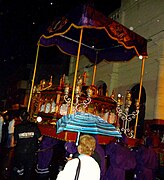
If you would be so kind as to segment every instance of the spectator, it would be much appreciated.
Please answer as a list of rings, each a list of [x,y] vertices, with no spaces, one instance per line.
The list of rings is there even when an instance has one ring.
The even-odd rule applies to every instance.
[[[14,117],[9,121],[8,130],[8,135],[7,146],[8,148],[13,147],[14,147],[14,132],[15,118]]]
[[[4,121],[4,119],[1,113],[0,116],[0,145],[2,141],[2,129]]]
[[[151,136],[153,148],[159,148],[161,139],[160,138],[159,131],[153,131]]]
[[[37,124],[34,123],[29,121],[29,115],[27,111],[22,111],[20,114],[21,123],[16,125],[15,127],[14,136],[15,142],[16,144],[14,158],[15,156],[14,167],[14,174],[16,179],[18,179],[17,175],[24,175],[24,179],[27,180],[31,179],[32,175],[32,170],[34,170],[35,163],[36,159],[36,152],[38,149],[38,141],[41,141],[42,139],[41,133],[37,125]]]
[[[71,160],[73,158],[77,158],[79,156],[78,149],[75,143],[73,142],[66,142],[65,144],[66,154],[66,158],[67,160]],[[96,151],[96,147],[94,153],[90,156],[94,158],[101,168],[101,163],[100,154]]]
[[[4,118],[4,122],[2,128],[2,143],[4,147],[7,147],[8,136],[8,132],[9,120],[9,115],[7,114],[5,114]]]
[[[156,178],[156,171],[158,167],[158,158],[157,154],[152,147],[153,147],[152,140],[150,137],[147,137],[146,140],[145,145],[140,144],[136,150],[136,167],[135,171],[136,173],[134,178],[138,180],[155,180]]]
[[[105,160],[105,152],[102,146],[98,143],[97,137],[96,135],[92,136],[96,139],[96,147],[94,153],[90,156],[94,158],[99,165],[100,166],[101,174],[100,172],[101,176],[100,179],[103,179],[105,174],[106,169]],[[77,148],[76,144],[73,142],[66,142],[65,145],[66,152],[66,156],[68,160],[74,158],[78,157],[79,154]]]
[[[77,174],[78,171],[79,173],[79,180],[88,180],[86,179],[99,180],[100,178],[100,168],[98,164],[91,156],[94,152],[96,145],[96,141],[94,137],[89,135],[82,135],[80,138],[78,149],[78,153],[81,154],[76,158],[72,159],[67,162],[64,168],[64,170],[60,171],[57,177],[57,180],[74,180]]]
[[[50,164],[53,154],[53,147],[58,144],[59,139],[58,141],[57,139],[46,136],[43,136],[42,143],[41,141],[40,146],[38,152],[38,156],[37,156],[38,158],[37,165],[35,170],[37,174],[38,180],[45,180],[49,179],[50,174],[49,173],[49,168]]]
[[[158,150],[159,156],[159,176],[161,177],[158,177],[162,179],[164,176],[164,135],[163,133],[161,140],[162,138],[160,145],[159,152]]]
[[[136,164],[136,162],[134,154],[127,146],[126,143],[126,139],[118,142],[113,142],[109,143],[106,147],[106,155],[108,156],[109,164],[107,169],[106,174],[104,179],[107,180],[125,180],[125,173],[127,170],[131,170],[135,168]]]

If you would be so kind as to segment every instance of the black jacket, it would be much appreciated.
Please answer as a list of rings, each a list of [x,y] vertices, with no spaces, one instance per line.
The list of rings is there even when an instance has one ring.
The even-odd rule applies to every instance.
[[[33,153],[37,151],[38,147],[38,138],[41,137],[41,133],[36,123],[31,122],[27,121],[23,122],[22,123],[15,126],[14,134],[15,142],[16,140],[16,145],[15,150],[20,153]]]

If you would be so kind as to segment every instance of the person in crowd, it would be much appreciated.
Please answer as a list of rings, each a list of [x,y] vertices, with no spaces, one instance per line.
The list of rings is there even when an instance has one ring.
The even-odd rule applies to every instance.
[[[159,178],[161,178],[161,180],[164,176],[164,130],[163,133],[161,137],[161,139],[160,146],[158,151],[159,157]]]
[[[9,122],[10,118],[8,113],[6,114],[5,114],[4,118],[4,122],[2,128],[2,145],[5,147],[7,147],[8,135],[8,130]]]
[[[1,113],[0,114],[0,145],[2,141],[2,129],[4,121],[4,119]]]
[[[77,146],[76,146],[75,142],[71,142],[70,141],[66,142],[64,146],[66,151],[66,155],[65,155],[67,160],[70,160],[75,157],[78,157],[79,153],[78,152]]]
[[[127,170],[134,169],[136,165],[136,162],[134,154],[128,147],[126,143],[127,140],[122,138],[123,139],[119,139],[119,141],[111,142],[107,145],[106,146],[106,154],[108,158],[108,165],[105,177],[104,179],[107,180],[125,180],[126,178],[125,174]]]
[[[96,140],[96,147],[94,153],[90,156],[93,157],[96,161],[99,164],[101,172],[100,175],[100,179],[103,180],[105,174],[106,168],[105,156],[105,152],[103,148],[98,142],[96,135],[94,135],[94,137]],[[65,145],[66,152],[66,156],[68,160],[74,158],[78,157],[79,154],[77,148],[76,144],[73,142],[66,142]]]
[[[7,147],[10,148],[14,147],[14,131],[15,121],[15,117],[11,118],[11,120],[9,121],[8,130],[8,134]]]
[[[66,154],[66,158],[67,160],[71,160],[73,158],[77,158],[79,155],[78,148],[74,142],[66,142],[65,144]],[[90,156],[94,158],[101,168],[101,161],[99,153],[96,152],[96,149],[93,154]]]
[[[58,144],[58,140],[54,138],[46,136],[43,136],[41,143],[40,143],[37,157],[38,157],[36,169],[35,170],[37,174],[37,179],[40,180],[48,180],[50,176],[49,173],[49,168],[50,164],[53,154],[53,147]]]
[[[75,178],[75,177],[80,180],[91,180],[89,179],[95,180],[99,180],[100,178],[100,168],[98,164],[95,160],[95,159],[90,156],[94,153],[96,146],[96,141],[94,137],[89,135],[82,135],[80,138],[79,144],[77,149],[79,154],[78,158],[74,158],[68,161],[65,166],[63,170],[59,172],[58,177],[57,175],[57,180],[74,180]],[[79,176],[77,175],[78,173],[79,171]]]
[[[159,131],[153,131],[151,136],[153,147],[154,148],[159,148],[161,140],[159,133]]]
[[[14,170],[13,168],[14,174],[14,178],[17,179],[19,175],[23,175],[23,179],[28,180],[32,179],[32,175],[36,161],[36,152],[38,149],[38,142],[42,140],[42,136],[40,131],[36,123],[30,121],[29,118],[29,113],[25,110],[24,110],[20,113],[20,117],[21,123],[16,125],[15,128],[14,133],[14,137],[16,145],[14,149]]]
[[[152,139],[151,137],[147,137],[144,145],[142,144],[138,144],[138,146],[135,151],[136,163],[135,174],[134,179],[137,180],[155,180],[156,178],[156,172],[158,168],[158,156],[156,152],[155,152],[153,148]]]
[[[96,140],[96,145],[95,152],[97,152],[100,157],[100,168],[101,172],[100,175],[100,180],[104,180],[106,169],[106,161],[105,148],[103,148],[103,146],[98,143],[98,140],[96,135],[94,135],[94,136]]]

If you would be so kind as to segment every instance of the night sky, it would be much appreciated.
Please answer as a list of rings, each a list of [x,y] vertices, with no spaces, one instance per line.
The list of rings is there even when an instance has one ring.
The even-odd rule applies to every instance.
[[[105,15],[107,15],[114,10],[120,7],[121,0],[27,0],[0,0],[0,69],[1,67],[0,76],[0,87],[5,86],[8,80],[15,79],[13,78],[17,76],[14,74],[18,74],[20,78],[22,74],[19,74],[25,65],[30,63],[34,65],[37,47],[36,46],[40,36],[44,33],[55,17],[62,16],[69,12],[79,4],[88,2],[92,3],[97,10],[102,12]],[[43,49],[41,54],[40,63],[54,64],[58,67],[62,63],[66,63],[69,57],[63,54],[55,47]],[[56,60],[53,58],[56,57]]]

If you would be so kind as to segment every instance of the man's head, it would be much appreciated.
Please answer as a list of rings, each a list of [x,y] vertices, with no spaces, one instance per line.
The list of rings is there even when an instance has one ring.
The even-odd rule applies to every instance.
[[[91,155],[93,154],[96,147],[96,141],[94,137],[89,135],[82,135],[80,138],[78,149],[78,152],[81,154]]]
[[[27,121],[29,118],[29,113],[25,110],[24,110],[20,112],[20,117],[22,121]]]
[[[148,147],[153,147],[153,142],[151,137],[147,137],[145,142],[145,146]]]

